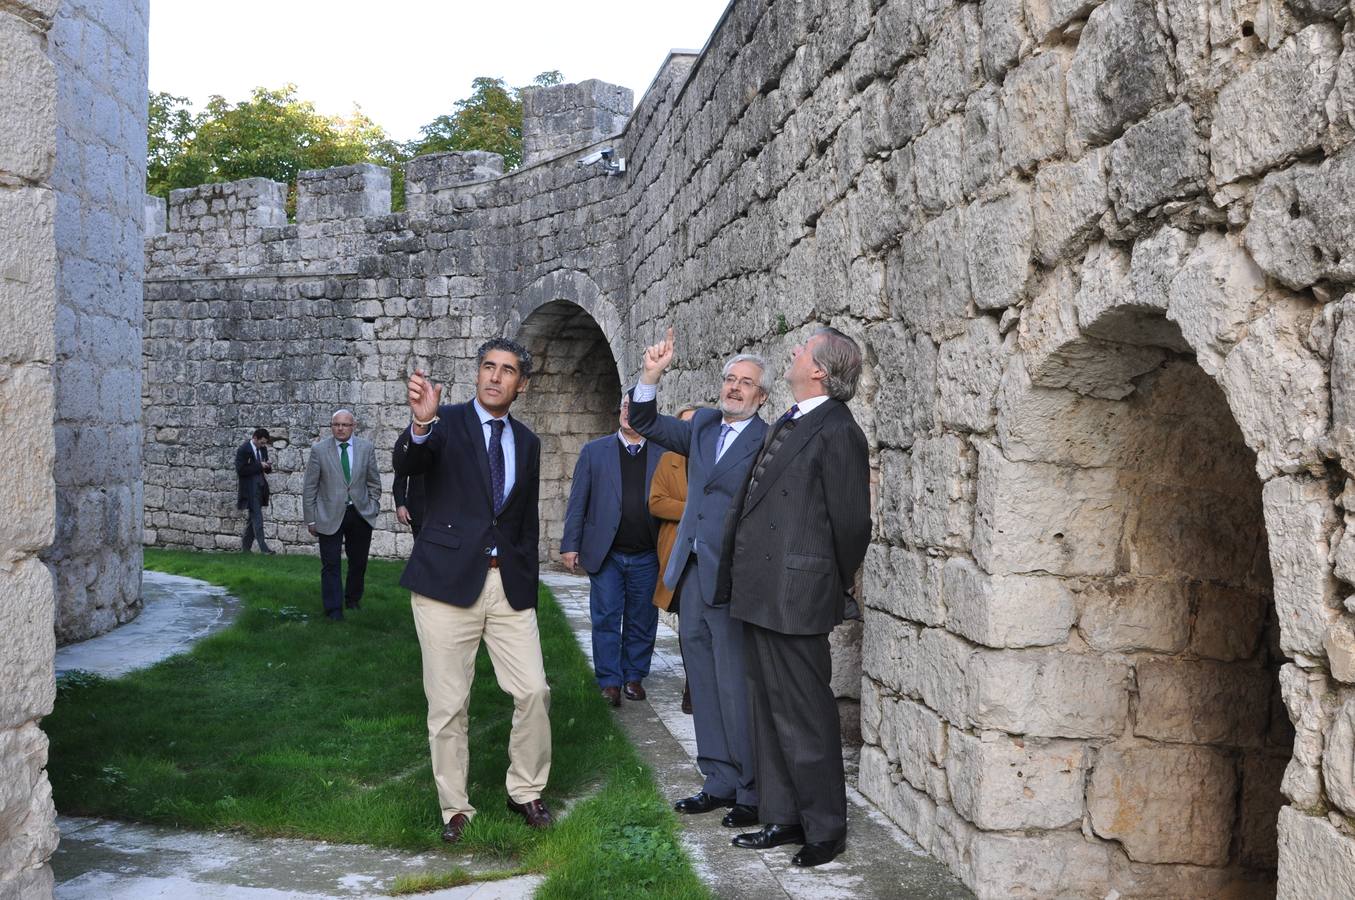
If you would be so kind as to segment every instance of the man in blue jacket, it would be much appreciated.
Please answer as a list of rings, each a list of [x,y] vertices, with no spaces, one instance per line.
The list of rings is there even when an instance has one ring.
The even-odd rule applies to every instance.
[[[652,599],[658,574],[657,542],[658,522],[648,511],[649,486],[662,453],[631,428],[628,418],[629,398],[622,398],[618,431],[585,444],[575,467],[560,550],[563,563],[573,572],[580,563],[591,578],[590,605],[595,675],[602,694],[613,707],[620,707],[622,690],[629,700],[645,700],[643,680],[649,672],[658,618]]]
[[[494,338],[479,347],[475,398],[466,404],[440,405],[442,386],[432,384],[420,370],[408,380],[408,397],[413,422],[397,440],[393,460],[396,477],[423,475],[426,516],[400,582],[409,589],[422,655],[432,766],[442,812],[444,842],[457,843],[475,811],[468,798],[468,706],[477,650],[483,638],[501,687],[513,696],[515,709],[508,750],[507,805],[533,828],[547,828],[553,820],[541,797],[552,765],[549,697],[537,625],[540,441],[530,429],[507,414],[512,402],[526,387],[532,363],[530,352],[512,340]]]

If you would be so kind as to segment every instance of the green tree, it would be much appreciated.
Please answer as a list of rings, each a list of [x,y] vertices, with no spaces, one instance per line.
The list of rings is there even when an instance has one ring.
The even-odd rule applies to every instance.
[[[156,92],[149,95],[147,179],[146,192],[166,198],[171,187],[176,187],[175,178],[195,184],[208,179],[206,171],[193,173],[185,171],[184,157],[202,117],[192,112],[187,98],[175,96],[166,92]]]
[[[421,129],[422,136],[407,147],[409,156],[448,151],[482,150],[503,155],[505,169],[512,169],[521,164],[523,149],[522,133],[523,111],[520,88],[509,88],[503,79],[481,76],[472,80],[472,96],[456,101],[454,112],[438,117]],[[531,86],[548,86],[561,83],[564,77],[557,69],[538,74]]]

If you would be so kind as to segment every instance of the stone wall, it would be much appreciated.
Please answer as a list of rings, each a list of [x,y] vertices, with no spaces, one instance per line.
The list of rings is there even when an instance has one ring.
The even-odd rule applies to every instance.
[[[283,545],[304,546],[295,506],[303,453],[336,405],[352,405],[382,445],[405,423],[402,380],[410,365],[426,363],[467,396],[473,343],[490,332],[522,336],[544,355],[542,398],[520,408],[553,449],[547,477],[560,480],[586,427],[602,428],[613,385],[633,378],[640,348],[672,324],[680,344],[662,402],[709,399],[726,355],[756,349],[779,361],[820,322],[860,338],[869,360],[855,412],[872,441],[876,529],[861,584],[866,610],[859,662],[850,631],[835,638],[844,694],[860,693],[861,791],[983,896],[1269,896],[1299,897],[1355,893],[1355,621],[1345,604],[1355,580],[1352,360],[1355,248],[1349,186],[1355,183],[1355,30],[1345,3],[1109,0],[1078,3],[735,0],[700,58],[673,57],[615,140],[626,174],[579,167],[572,152],[490,180],[470,161],[423,164],[477,180],[425,190],[416,213],[278,224],[280,189],[257,183],[205,187],[170,200],[170,230],[147,244],[147,516],[162,544],[228,548],[237,540],[229,452],[255,424],[290,433],[273,520]],[[408,548],[387,519],[376,544],[383,553]],[[772,414],[790,402],[779,385]]]
[[[24,900],[51,896],[53,879],[47,860],[58,842],[51,791],[45,772],[48,744],[37,722],[52,709],[54,698],[53,580],[38,554],[53,540],[55,511],[52,368],[57,355],[53,340],[57,305],[54,223],[58,201],[49,183],[57,147],[57,76],[49,51],[49,36],[56,3],[19,2],[0,7],[0,236],[0,304],[8,313],[0,323],[0,441],[21,465],[7,467],[0,481],[0,507],[6,511],[0,526],[0,685],[0,844],[0,899]]]
[[[57,161],[50,180],[57,199],[55,226],[58,260],[57,363],[56,367],[57,529],[55,542],[44,554],[56,578],[56,633],[62,643],[99,635],[136,616],[141,610],[142,487],[141,468],[141,339],[147,108],[148,0],[108,3],[97,0],[63,1],[50,33],[51,52],[58,71]]]

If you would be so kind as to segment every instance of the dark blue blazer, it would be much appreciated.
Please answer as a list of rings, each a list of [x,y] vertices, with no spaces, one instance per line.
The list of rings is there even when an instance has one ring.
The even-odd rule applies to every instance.
[[[535,608],[537,602],[539,518],[538,514],[540,441],[530,429],[510,416],[515,444],[515,484],[499,514],[494,515],[488,457],[482,426],[472,403],[440,406],[439,417],[424,444],[415,444],[407,427],[394,447],[393,464],[396,477],[423,475],[426,509],[425,518],[400,581],[402,587],[437,600],[463,607],[473,606],[481,592],[489,568],[491,548],[497,547],[503,584],[509,604],[517,610]]]
[[[698,562],[698,585],[702,601],[713,606],[716,601],[716,588],[725,524],[735,496],[741,493],[768,428],[766,422],[755,416],[716,463],[714,456],[723,415],[717,409],[701,409],[687,422],[657,413],[657,400],[643,403],[637,402],[632,397],[629,418],[632,427],[647,438],[688,458],[688,489],[686,506],[663,581],[674,590],[690,557],[695,556]]]
[[[578,552],[583,569],[592,575],[600,570],[611,547],[621,522],[622,510],[622,483],[620,461],[620,440],[616,432],[586,443],[582,448],[573,475],[560,549],[561,553]],[[664,450],[650,442],[646,446],[646,467],[643,506],[648,511],[648,497],[653,474]],[[651,536],[657,541],[658,521],[646,512]]]

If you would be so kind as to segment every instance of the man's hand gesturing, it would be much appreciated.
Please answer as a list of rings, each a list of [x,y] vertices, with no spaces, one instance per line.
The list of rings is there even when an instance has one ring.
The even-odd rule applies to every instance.
[[[442,391],[442,384],[434,385],[426,376],[424,370],[416,369],[409,379],[407,385],[408,401],[414,421],[428,421],[437,415]],[[413,425],[414,434],[426,434],[431,426],[422,427]]]
[[[640,381],[645,384],[657,384],[662,374],[671,363],[674,355],[674,330],[669,327],[663,340],[646,348],[643,359],[643,370]]]

